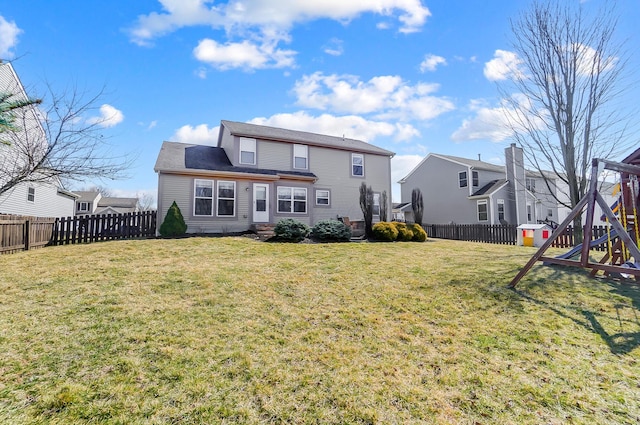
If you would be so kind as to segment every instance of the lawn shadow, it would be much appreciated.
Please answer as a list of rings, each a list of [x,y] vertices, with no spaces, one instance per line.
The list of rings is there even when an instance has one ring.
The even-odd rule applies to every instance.
[[[638,312],[640,308],[640,285],[632,283],[601,278],[596,278],[597,282],[608,287],[611,294],[615,294],[630,300],[631,304],[623,303],[613,303],[616,314],[614,318],[599,309],[590,309],[575,305],[554,305],[544,300],[537,298],[522,290],[514,289],[515,293],[521,298],[544,308],[560,316],[568,319],[590,331],[598,334],[607,345],[613,354],[620,355],[627,354],[640,346],[640,318]],[[582,269],[563,269],[556,269],[546,281],[566,280],[568,273],[584,273]],[[604,322],[616,322],[619,332],[612,332],[605,327]],[[624,318],[622,312],[631,308],[632,319]],[[637,327],[638,331],[632,332],[624,331],[624,325]],[[539,286],[539,281],[532,284]]]

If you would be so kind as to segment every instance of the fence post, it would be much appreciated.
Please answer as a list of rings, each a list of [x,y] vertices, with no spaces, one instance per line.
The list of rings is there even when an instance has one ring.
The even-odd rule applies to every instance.
[[[26,218],[24,225],[24,248],[27,252],[28,251],[30,247],[30,220]]]

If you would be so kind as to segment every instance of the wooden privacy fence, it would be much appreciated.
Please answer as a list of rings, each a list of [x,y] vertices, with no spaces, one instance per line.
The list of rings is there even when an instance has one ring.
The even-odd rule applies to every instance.
[[[48,245],[51,239],[53,232],[53,226],[55,222],[55,218],[30,217],[10,215],[0,215],[0,254],[10,253],[42,247]]]
[[[513,245],[517,244],[517,225],[453,224],[440,225],[432,224],[423,225],[429,237],[445,239]],[[563,233],[553,242],[552,247],[565,248],[570,248],[575,246],[575,239],[573,227],[567,227]],[[591,248],[600,251],[607,251],[607,226],[594,226],[592,233],[592,240],[596,240],[603,237],[604,241],[598,245]]]
[[[155,236],[157,223],[157,211],[144,211],[146,212],[106,215],[91,215],[71,217],[52,218],[29,217],[9,215],[0,215],[0,254],[10,253],[37,248],[49,245],[57,245],[85,243],[108,240],[137,238]]]
[[[84,243],[90,243],[99,241],[156,236],[157,214],[155,210],[142,212],[121,214],[91,215],[57,218],[54,224],[51,245],[58,245]]]

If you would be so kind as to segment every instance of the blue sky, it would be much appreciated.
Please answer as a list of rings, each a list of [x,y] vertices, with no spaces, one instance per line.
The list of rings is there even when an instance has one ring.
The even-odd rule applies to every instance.
[[[448,0],[147,0],[128,1],[0,0],[0,58],[11,61],[30,95],[44,94],[46,81],[58,92],[75,85],[90,93],[106,88],[100,109],[110,126],[104,128],[115,153],[131,153],[138,156],[128,180],[96,182],[122,196],[156,192],[157,178],[152,168],[163,140],[215,144],[219,122],[223,119],[357,138],[397,153],[391,163],[394,183],[405,175],[429,152],[502,162],[504,147],[511,142],[499,124],[501,112],[496,83],[514,57],[509,50],[510,20],[530,2],[505,0],[453,2]],[[631,70],[639,67],[638,41],[640,14],[639,0],[619,0],[619,37],[628,38]],[[626,92],[632,102],[640,97],[636,85]],[[586,8],[597,7],[598,0],[581,0]],[[393,201],[400,201],[396,184]],[[76,184],[76,189],[88,186],[91,182]]]

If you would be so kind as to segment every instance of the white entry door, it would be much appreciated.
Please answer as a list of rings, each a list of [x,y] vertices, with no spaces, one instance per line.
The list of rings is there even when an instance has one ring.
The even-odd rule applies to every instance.
[[[253,221],[257,223],[264,223],[269,222],[269,188],[268,184],[258,183],[253,183]]]

